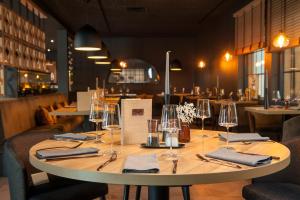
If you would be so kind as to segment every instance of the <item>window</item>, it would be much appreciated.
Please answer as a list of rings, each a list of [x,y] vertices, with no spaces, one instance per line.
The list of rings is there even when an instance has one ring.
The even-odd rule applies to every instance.
[[[284,52],[284,71],[283,69],[284,77],[284,98],[293,97],[300,95],[300,47],[296,47],[294,48],[286,49]]]
[[[265,71],[264,54],[264,50],[260,50],[247,55],[246,56],[246,65],[248,72],[248,88],[250,88],[254,90],[255,91],[255,95],[258,99],[260,97],[264,97],[264,79]]]

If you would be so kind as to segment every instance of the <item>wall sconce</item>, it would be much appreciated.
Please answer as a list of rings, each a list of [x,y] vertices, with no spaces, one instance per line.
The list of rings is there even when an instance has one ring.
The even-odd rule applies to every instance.
[[[203,69],[206,65],[206,63],[202,60],[200,60],[198,64],[198,68]]]
[[[224,56],[224,59],[228,62],[232,60],[232,54],[231,54],[227,51]]]

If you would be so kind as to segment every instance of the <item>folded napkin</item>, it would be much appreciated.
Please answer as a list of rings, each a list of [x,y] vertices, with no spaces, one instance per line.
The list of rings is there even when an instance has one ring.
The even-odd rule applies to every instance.
[[[152,154],[148,155],[132,155],[128,156],[125,162],[123,170],[123,173],[158,173],[159,171],[159,166],[156,154]]]
[[[69,156],[73,156],[89,154],[94,154],[98,153],[99,150],[96,148],[75,148],[77,149],[73,149],[57,150],[40,150],[36,152],[36,154],[37,158],[41,159],[54,158],[65,157]]]
[[[232,133],[228,133],[228,141],[231,142],[237,142],[254,141],[266,141],[270,139],[269,137],[263,137],[261,136],[257,133],[237,133],[239,134]],[[220,139],[226,141],[227,139],[227,133],[220,133],[219,136]]]
[[[256,166],[268,164],[270,163],[272,159],[271,156],[259,155],[248,155],[240,153],[235,152],[235,150],[226,148],[221,148],[213,152],[206,154],[205,156],[217,159],[228,161],[240,164],[251,166]]]
[[[56,139],[64,139],[79,140],[90,140],[95,138],[93,137],[81,134],[69,133],[65,133],[63,134],[55,134],[54,137]]]

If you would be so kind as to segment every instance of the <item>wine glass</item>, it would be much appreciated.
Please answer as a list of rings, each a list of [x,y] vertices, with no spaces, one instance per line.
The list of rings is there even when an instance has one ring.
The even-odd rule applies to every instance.
[[[221,104],[219,117],[218,122],[219,125],[226,128],[227,129],[226,142],[226,148],[229,148],[228,136],[229,132],[229,128],[234,127],[238,125],[238,120],[236,108],[236,104],[233,102],[224,102]]]
[[[281,99],[280,91],[278,90],[274,90],[272,93],[272,102],[273,100],[276,106],[277,104]]]
[[[201,119],[202,125],[202,132],[204,129],[204,121],[206,118],[210,118],[211,117],[211,113],[209,99],[199,99],[197,103],[197,109],[196,107],[197,117]],[[203,137],[207,137],[207,135],[203,134]]]
[[[111,155],[115,153],[116,151],[113,150],[113,131],[121,128],[121,122],[120,113],[120,109],[118,104],[110,103],[106,103],[104,106],[103,114],[103,118],[102,125],[103,129],[111,131],[110,132],[111,143],[110,146],[110,152],[106,153]]]
[[[95,143],[97,143],[101,142],[100,139],[99,135],[99,131],[102,129],[99,127],[101,122],[102,122],[103,108],[104,103],[103,98],[104,98],[100,92],[98,91],[96,91],[92,93],[91,100],[90,108],[89,121],[95,123],[96,135]]]
[[[168,133],[168,137],[166,137],[166,144],[168,139],[169,139],[170,143],[170,152],[164,155],[173,159],[176,159],[177,155],[173,152],[173,139],[176,132],[181,129],[180,121],[178,117],[176,107],[177,109],[177,105],[173,104],[166,104],[168,105],[164,105],[162,111],[161,123],[162,131],[166,131]]]

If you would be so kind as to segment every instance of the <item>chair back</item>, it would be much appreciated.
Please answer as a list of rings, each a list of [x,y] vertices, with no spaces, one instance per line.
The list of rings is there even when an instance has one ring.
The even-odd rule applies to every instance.
[[[283,126],[283,130],[282,141],[287,141],[294,138],[298,136],[300,136],[300,116],[296,116],[284,122]]]

